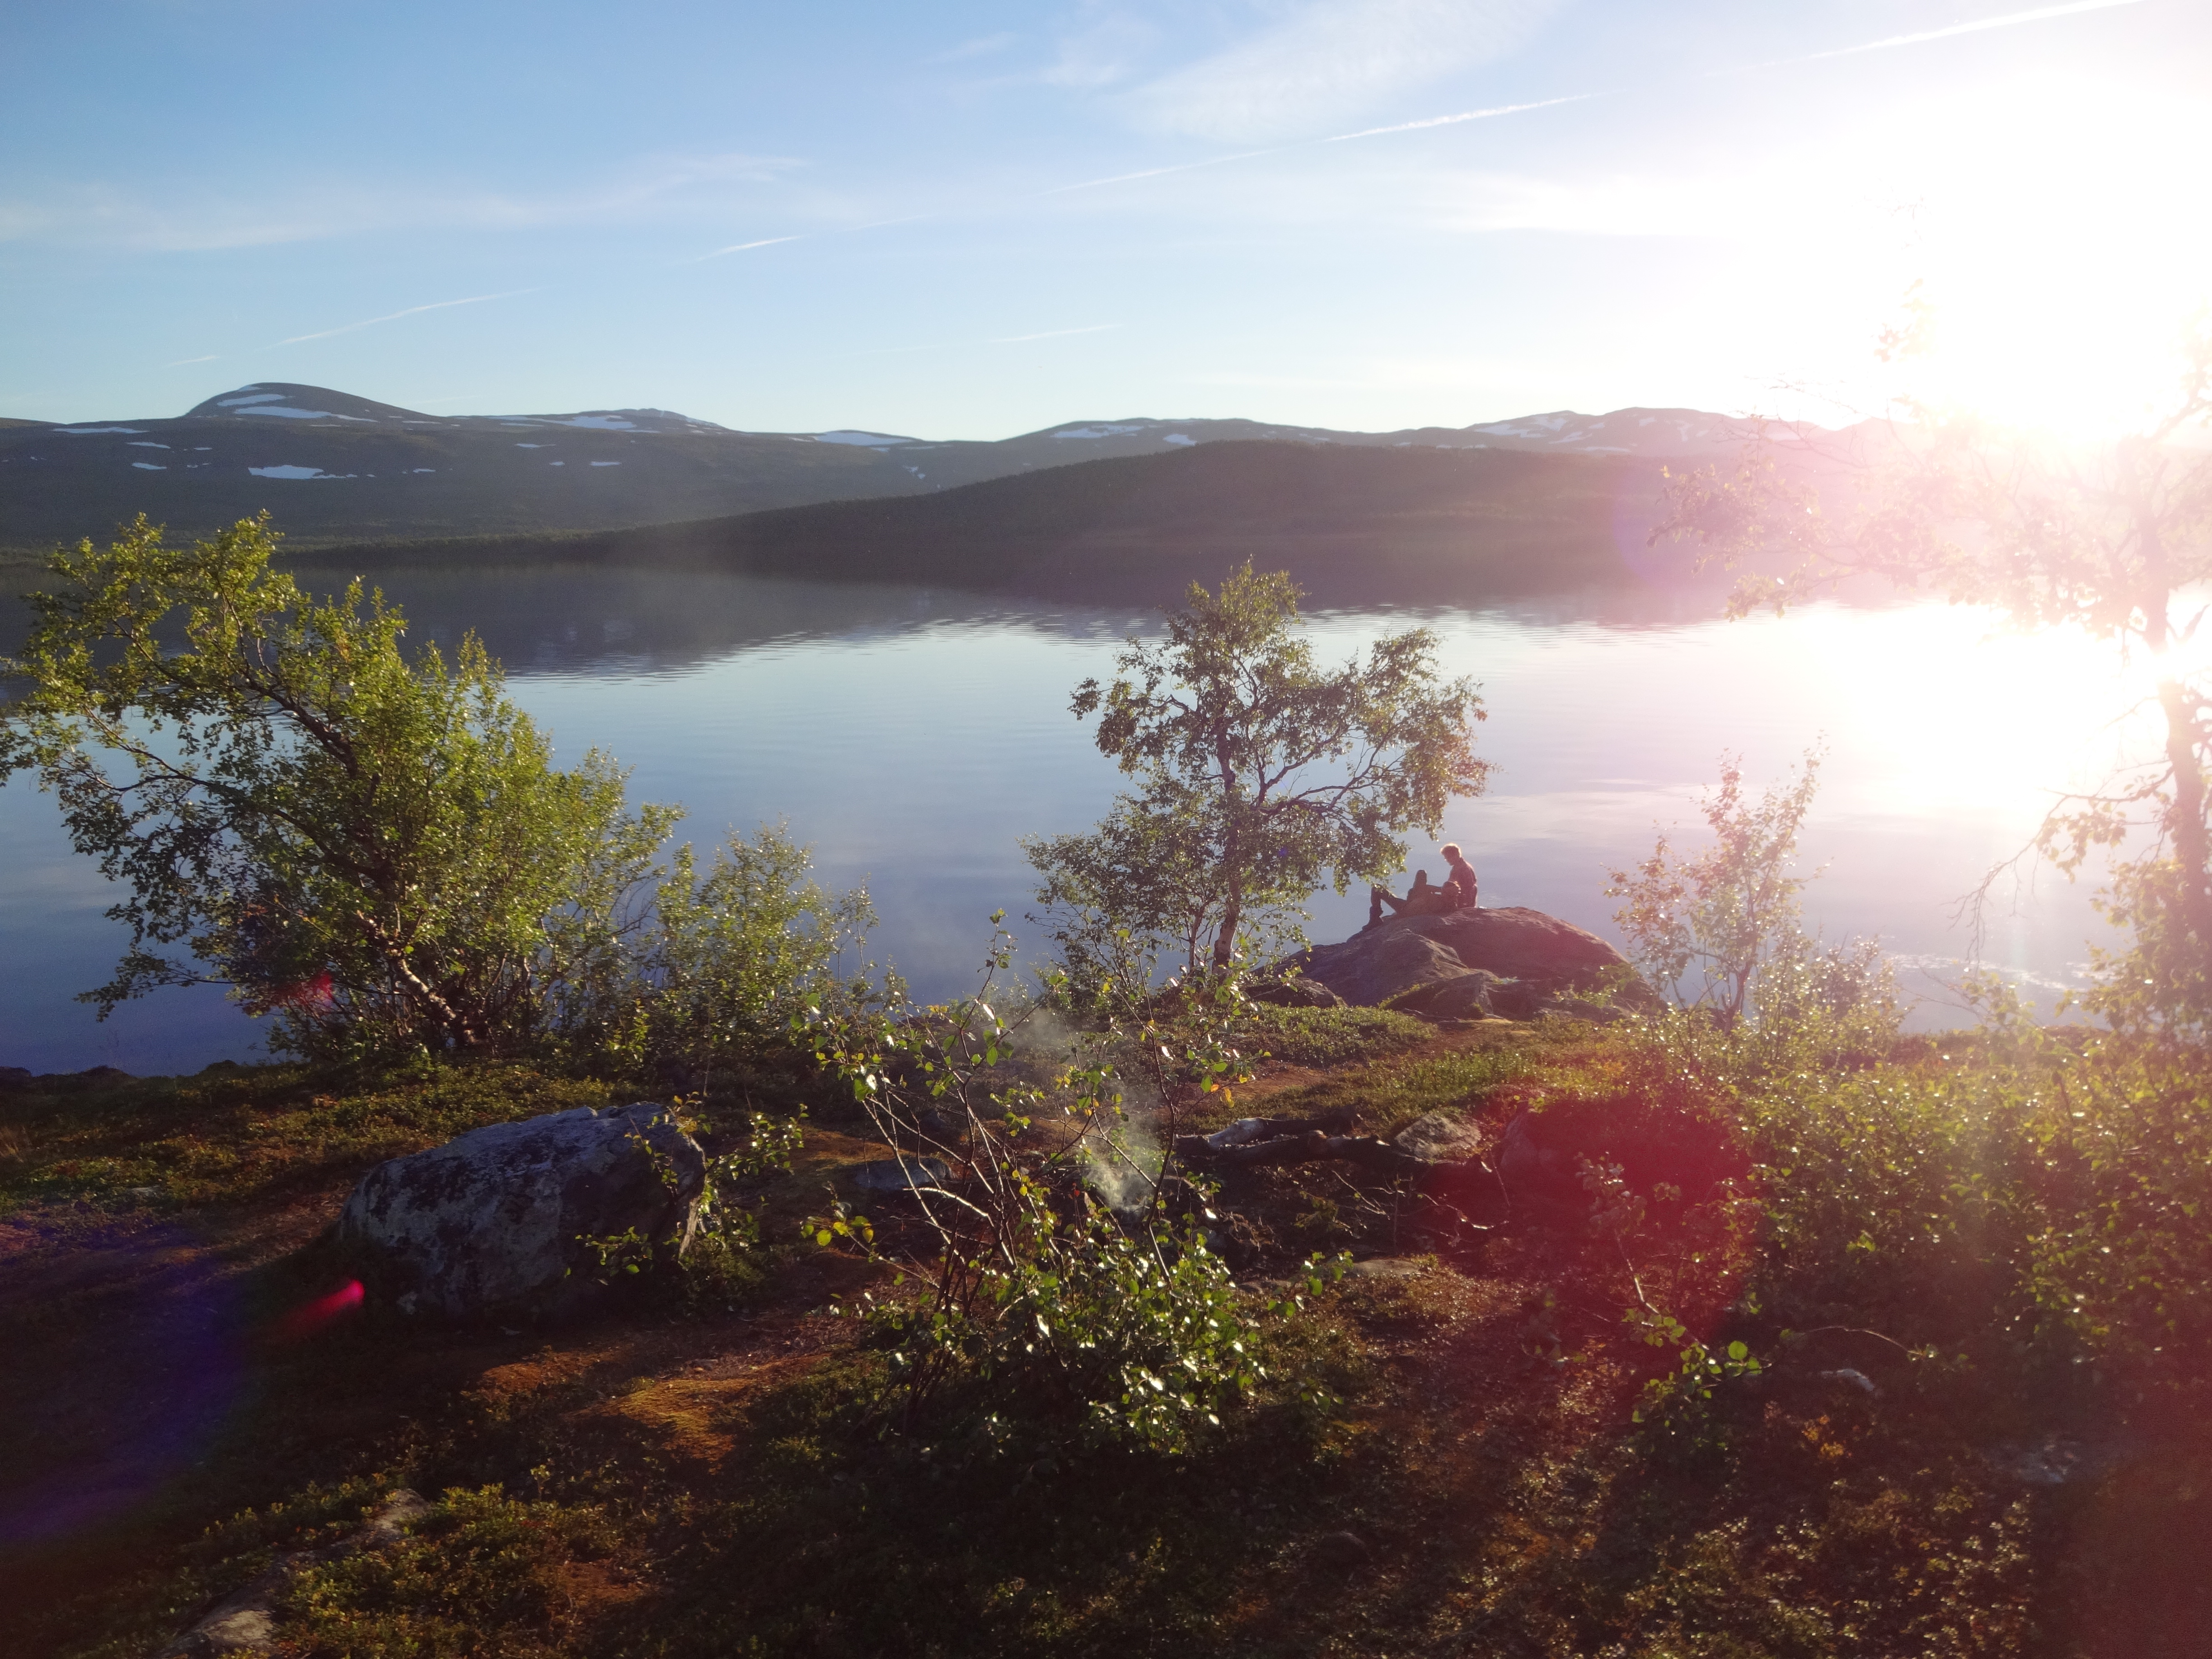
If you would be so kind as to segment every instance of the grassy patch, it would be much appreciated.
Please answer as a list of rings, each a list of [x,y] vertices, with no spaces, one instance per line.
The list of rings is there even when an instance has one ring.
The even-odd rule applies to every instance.
[[[1430,1027],[1425,1049],[1396,1053],[1395,1042],[1378,1056],[1370,1054],[1350,1057],[1319,1081],[1268,1094],[1266,1109],[1273,1115],[1324,1118],[1354,1115],[1368,1132],[1388,1136],[1425,1112],[1449,1109],[1475,1109],[1500,1085],[1535,1075],[1558,1057],[1579,1055],[1605,1039],[1586,1026],[1553,1030],[1547,1027],[1520,1026],[1481,1030],[1462,1041],[1440,1042]]]
[[[1263,1054],[1285,1064],[1312,1067],[1332,1066],[1421,1047],[1433,1041],[1436,1029],[1413,1017],[1371,1007],[1296,1008],[1253,1005],[1241,1022],[1236,1037],[1249,1054]]]
[[[0,1094],[0,1218],[31,1206],[69,1202],[175,1210],[262,1201],[349,1179],[376,1162],[440,1143],[471,1128],[571,1108],[611,1104],[617,1091],[605,1084],[549,1074],[525,1065],[488,1063],[363,1081],[338,1079],[300,1066],[216,1067],[191,1078],[147,1079],[90,1092]]]

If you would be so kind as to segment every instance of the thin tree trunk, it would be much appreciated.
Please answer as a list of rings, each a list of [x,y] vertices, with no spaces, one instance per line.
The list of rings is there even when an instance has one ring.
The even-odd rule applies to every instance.
[[[2167,824],[2175,856],[2183,867],[2183,902],[2187,926],[2201,947],[2212,947],[2212,844],[2208,844],[2205,781],[2199,757],[2195,701],[2189,687],[2177,679],[2163,678],[2157,690],[2166,723],[2166,752],[2172,775],[2172,798]]]
[[[1225,971],[1231,961],[1237,930],[1241,922],[1242,893],[1241,883],[1232,866],[1228,879],[1228,896],[1224,904],[1223,919],[1213,945],[1212,961],[1216,970]]]

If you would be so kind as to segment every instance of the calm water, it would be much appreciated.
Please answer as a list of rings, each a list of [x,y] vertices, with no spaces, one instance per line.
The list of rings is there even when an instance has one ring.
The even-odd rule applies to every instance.
[[[869,884],[882,919],[875,946],[928,996],[968,984],[998,908],[1019,917],[1031,886],[1018,837],[1086,827],[1109,802],[1118,779],[1066,707],[1075,683],[1107,671],[1120,638],[1154,619],[1125,613],[1019,606],[939,591],[684,575],[568,572],[453,575],[402,571],[382,579],[424,635],[448,641],[474,626],[510,669],[513,690],[570,760],[598,744],[634,768],[633,798],[684,803],[695,841],[782,817],[813,849],[825,882]],[[1777,781],[1820,734],[1831,751],[1803,850],[1807,866],[1829,866],[1808,893],[1808,912],[1832,937],[1875,933],[1916,969],[1945,970],[1971,948],[1952,902],[2026,840],[2053,790],[2094,779],[2132,734],[2106,724],[2123,700],[2114,662],[2076,640],[1990,638],[1982,618],[1954,610],[1810,611],[1784,619],[1720,623],[1686,602],[1636,611],[1610,599],[1534,610],[1426,612],[1450,670],[1480,680],[1490,714],[1479,748],[1499,767],[1487,794],[1453,806],[1444,835],[1470,848],[1486,903],[1532,905],[1611,935],[1604,872],[1648,854],[1656,824],[1695,825],[1694,803],[1723,749],[1741,752],[1753,779]],[[99,1025],[71,994],[106,978],[125,937],[101,913],[116,896],[65,844],[52,799],[21,781],[0,791],[0,1063],[55,1071],[107,1063],[146,1074],[257,1054],[257,1029],[210,990],[159,993]],[[1985,956],[2048,989],[2071,979],[2097,927],[2085,893],[2047,875],[1993,919]],[[1407,613],[1334,612],[1314,618],[1322,654],[1335,657],[1409,619]],[[1313,903],[1313,937],[1340,938],[1364,920],[1364,898],[1322,893]],[[1413,854],[1440,872],[1431,843]]]

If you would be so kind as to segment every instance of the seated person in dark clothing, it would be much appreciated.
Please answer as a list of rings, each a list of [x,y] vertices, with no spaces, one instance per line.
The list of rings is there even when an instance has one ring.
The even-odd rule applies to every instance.
[[[1386,908],[1392,913],[1406,915],[1442,915],[1477,906],[1477,878],[1456,843],[1447,843],[1441,850],[1450,872],[1443,886],[1431,886],[1425,871],[1418,871],[1406,896],[1401,897],[1380,885],[1370,888],[1370,927],[1381,921]]]
[[[1440,851],[1450,872],[1441,890],[1452,898],[1451,909],[1476,908],[1478,884],[1475,873],[1456,843],[1445,843]]]
[[[1431,886],[1425,871],[1419,871],[1407,895],[1401,898],[1382,885],[1371,886],[1369,925],[1373,925],[1382,920],[1386,904],[1391,912],[1403,915],[1427,915],[1444,914],[1455,907],[1449,888]]]

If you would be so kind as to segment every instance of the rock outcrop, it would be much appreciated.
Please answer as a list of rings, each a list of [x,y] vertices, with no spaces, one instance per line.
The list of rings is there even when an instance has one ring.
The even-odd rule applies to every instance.
[[[592,1282],[582,1270],[595,1264],[587,1241],[635,1237],[652,1246],[686,1245],[705,1180],[705,1156],[664,1105],[640,1103],[599,1110],[585,1108],[471,1131],[441,1146],[382,1164],[365,1176],[348,1200],[337,1224],[337,1244],[375,1298],[405,1311],[463,1318],[498,1312],[552,1311],[576,1301]]]
[[[1545,1011],[1607,1015],[1590,1004],[1558,1003],[1598,988],[1610,979],[1627,980],[1626,959],[1612,945],[1584,930],[1532,908],[1509,907],[1463,910],[1443,915],[1387,917],[1340,943],[1314,946],[1289,960],[1305,979],[1327,988],[1351,1005],[1392,1006],[1430,1018],[1530,1018]],[[1632,1006],[1649,994],[1632,981],[1620,1001]]]

